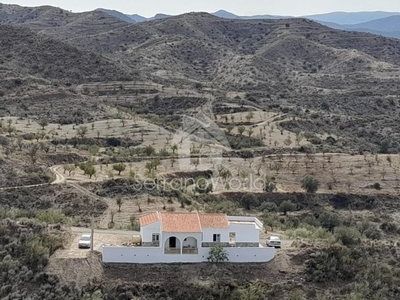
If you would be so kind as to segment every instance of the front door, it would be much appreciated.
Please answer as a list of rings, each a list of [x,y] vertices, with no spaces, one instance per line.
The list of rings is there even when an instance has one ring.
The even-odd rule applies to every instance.
[[[176,237],[170,237],[169,242],[169,248],[176,248]]]

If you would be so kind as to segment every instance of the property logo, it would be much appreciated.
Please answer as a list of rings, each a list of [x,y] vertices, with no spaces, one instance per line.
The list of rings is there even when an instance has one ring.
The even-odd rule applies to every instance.
[[[177,146],[178,167],[181,172],[200,169],[203,170],[215,170],[221,165],[224,151],[229,151],[230,148],[229,143],[223,130],[212,120],[205,114],[201,112],[193,116],[183,116],[182,122],[182,126],[174,136],[172,143]]]

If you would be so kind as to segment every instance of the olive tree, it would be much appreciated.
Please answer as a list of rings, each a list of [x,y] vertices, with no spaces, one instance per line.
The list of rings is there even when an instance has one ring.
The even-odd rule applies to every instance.
[[[319,182],[315,177],[311,176],[306,176],[301,182],[301,187],[308,193],[314,193],[318,190],[319,186]]]

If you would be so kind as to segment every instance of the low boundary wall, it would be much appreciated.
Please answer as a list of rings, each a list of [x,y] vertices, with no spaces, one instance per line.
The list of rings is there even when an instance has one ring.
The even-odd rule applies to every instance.
[[[198,254],[164,254],[164,249],[161,247],[138,247],[116,246],[102,246],[102,259],[104,263],[137,263],[141,264],[164,263],[194,263],[207,262],[207,259],[210,249],[201,247],[198,250]],[[234,263],[267,262],[271,260],[275,257],[275,248],[263,247],[232,247],[228,248],[224,248],[228,254],[229,261]]]

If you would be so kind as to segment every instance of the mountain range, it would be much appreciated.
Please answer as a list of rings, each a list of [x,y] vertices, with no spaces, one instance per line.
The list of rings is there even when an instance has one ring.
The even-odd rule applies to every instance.
[[[366,32],[380,35],[390,37],[400,38],[400,12],[378,12],[335,12],[324,14],[301,16],[304,18],[316,21],[331,28],[352,31]],[[133,23],[137,23],[161,19],[171,17],[170,15],[162,14],[158,14],[151,18],[147,18],[136,14],[132,15],[127,15],[114,10],[98,9],[127,22]],[[220,18],[231,19],[245,19],[249,20],[254,19],[285,19],[294,18],[290,16],[262,15],[248,16],[240,16],[224,10],[220,10],[211,14]]]
[[[322,106],[329,110],[329,119],[320,120],[317,113],[309,120],[289,124],[291,130],[300,130],[306,132],[339,132],[343,136],[359,140],[360,148],[374,150],[386,137],[395,142],[400,139],[398,79],[400,75],[400,40],[362,32],[337,30],[305,18],[273,19],[222,18],[206,13],[191,13],[175,16],[158,15],[150,22],[123,21],[117,12],[110,13],[99,10],[81,13],[73,13],[59,8],[48,6],[30,8],[13,5],[0,5],[0,98],[7,102],[0,111],[21,111],[17,104],[32,101],[48,110],[48,115],[55,115],[66,106],[79,109],[82,105],[97,101],[97,89],[94,95],[80,94],[82,84],[93,83],[95,88],[98,84],[114,82],[117,87],[122,81],[156,83],[165,87],[174,86],[189,88],[199,84],[206,90],[215,91],[216,103],[234,101],[225,95],[235,95],[262,109],[289,108],[301,115],[303,110],[319,111]],[[339,122],[335,115],[349,116]]]

